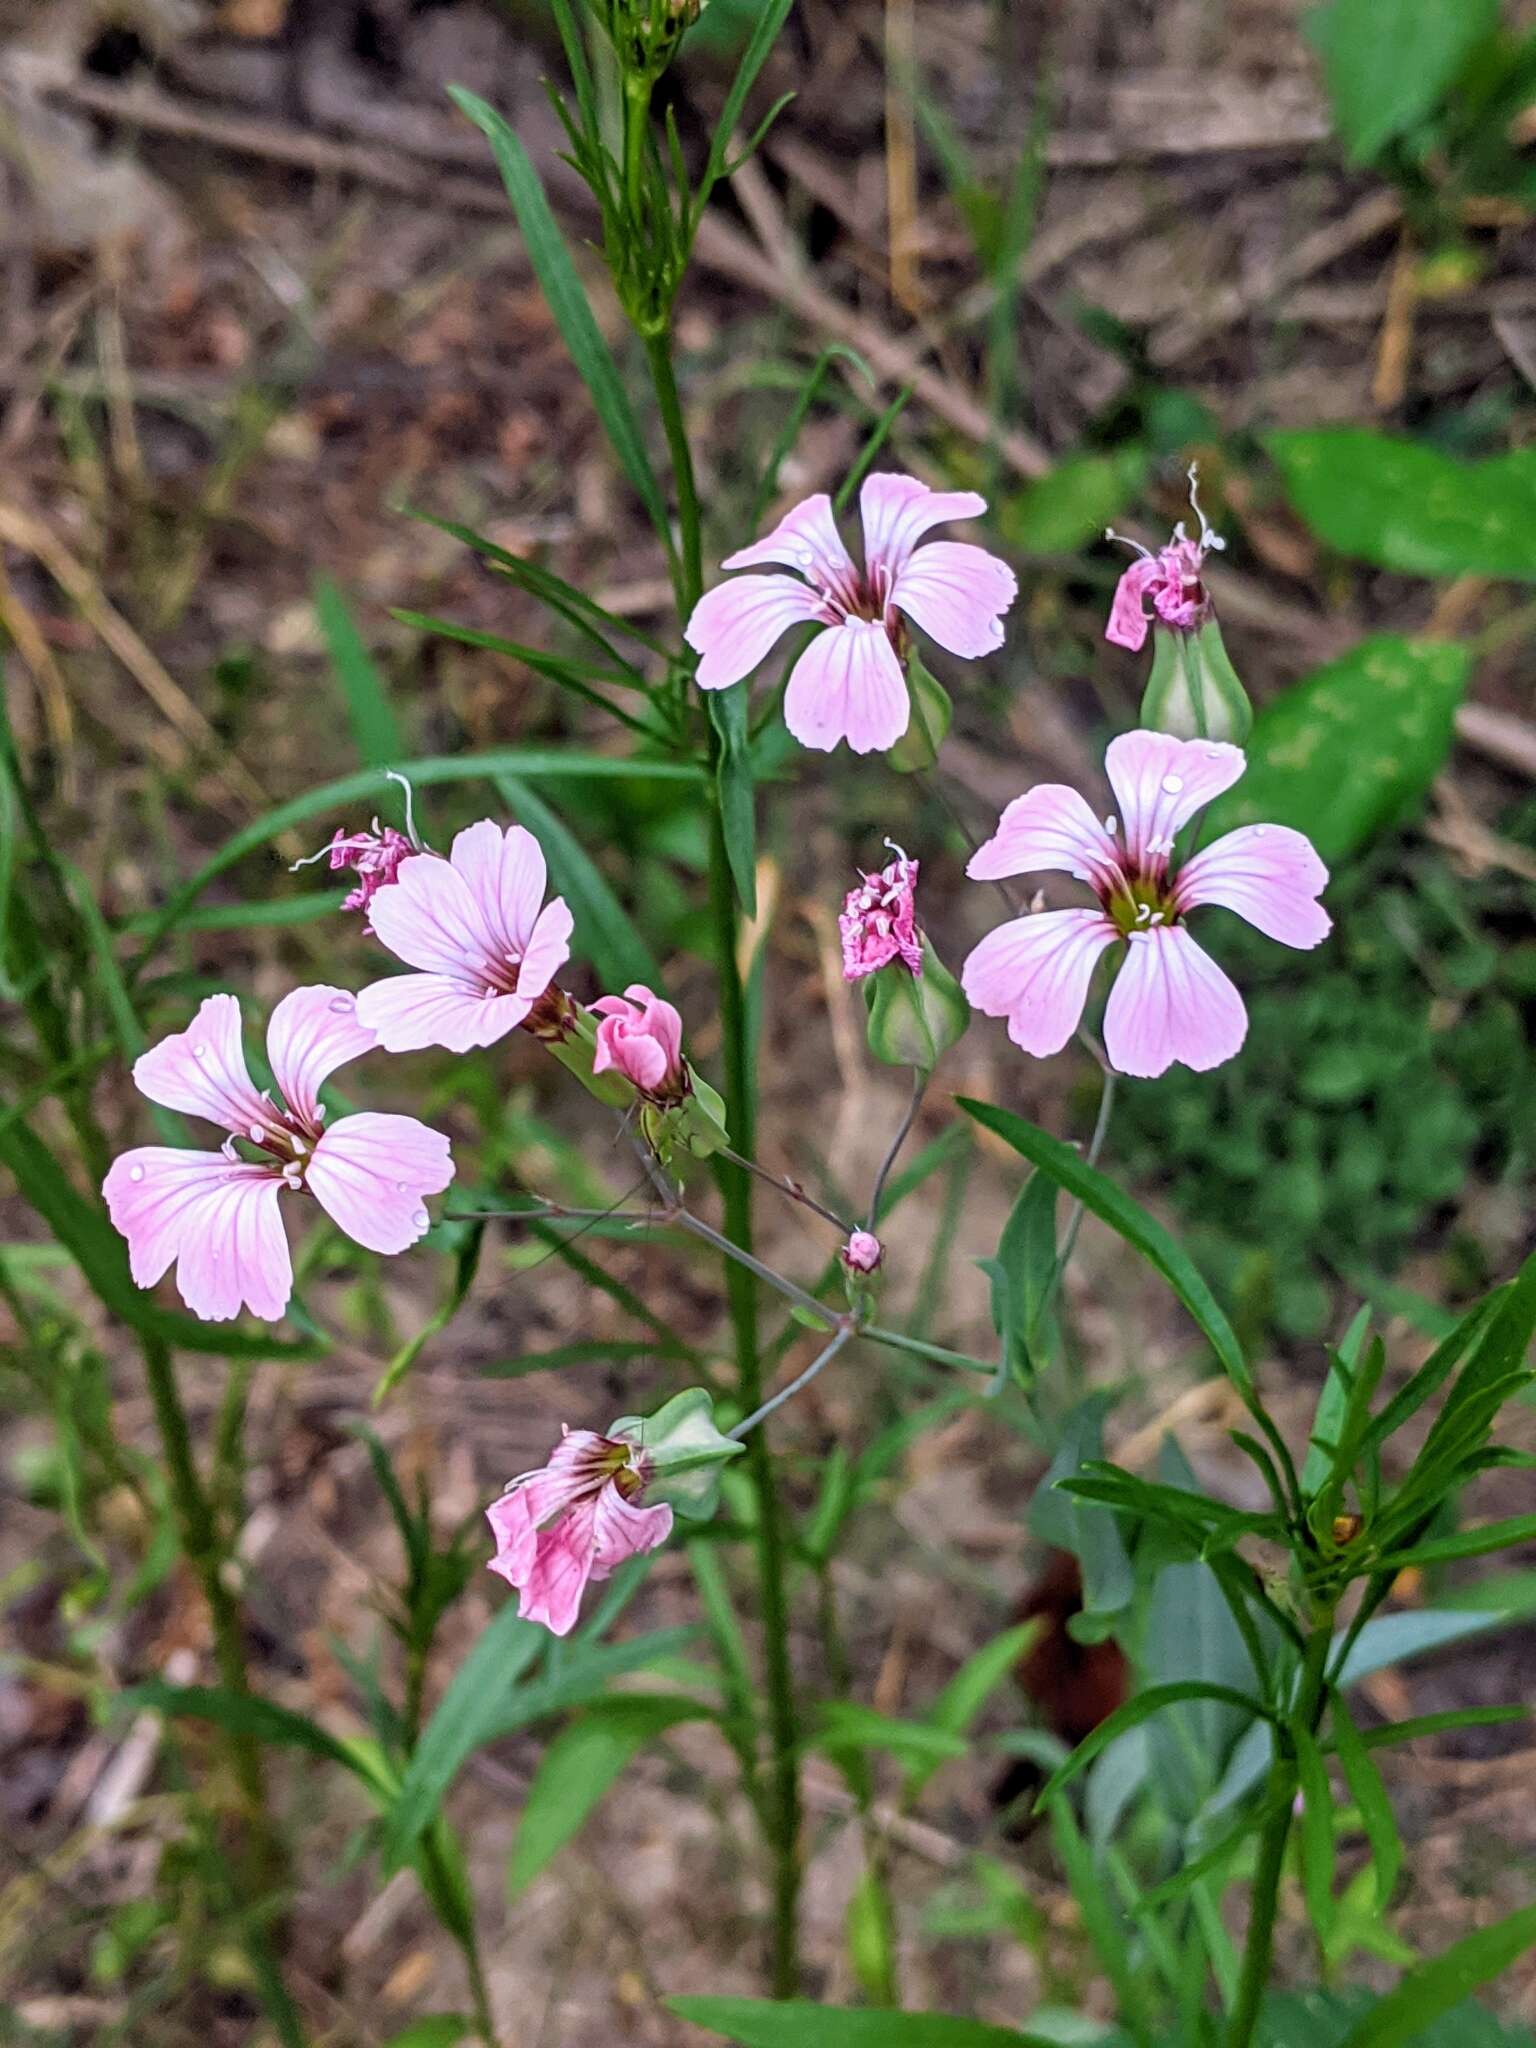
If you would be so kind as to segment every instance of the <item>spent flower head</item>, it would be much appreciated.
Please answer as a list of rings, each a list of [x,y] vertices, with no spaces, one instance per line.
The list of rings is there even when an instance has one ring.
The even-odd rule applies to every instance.
[[[914,976],[922,973],[922,955],[915,921],[915,889],[920,865],[888,839],[884,842],[896,857],[877,873],[861,872],[861,883],[847,893],[839,918],[844,980],[853,983],[897,961]]]
[[[725,559],[724,569],[750,570],[773,564],[782,573],[737,575],[706,593],[689,620],[684,637],[700,657],[696,679],[705,691],[728,688],[751,674],[790,628],[810,624],[821,628],[791,669],[783,716],[790,732],[807,747],[828,752],[844,740],[858,754],[889,749],[906,734],[912,711],[906,668],[909,621],[954,655],[972,659],[995,651],[1003,642],[1002,616],[1017,594],[1017,580],[1007,565],[975,545],[947,540],[919,544],[934,525],[980,515],[986,502],[974,492],[936,492],[910,475],[877,474],[866,477],[860,492],[864,564],[856,565],[837,530],[830,497],[819,493],[793,508],[765,538]]]
[[[1225,550],[1226,542],[1210,525],[1198,501],[1197,468],[1192,464],[1189,473],[1191,507],[1199,522],[1199,538],[1191,540],[1182,521],[1176,526],[1170,542],[1156,554],[1107,528],[1105,538],[1122,541],[1137,551],[1137,558],[1122,575],[1117,586],[1104,636],[1113,643],[1134,652],[1142,648],[1153,620],[1182,633],[1195,633],[1214,616],[1202,575],[1207,554]]]
[[[1104,1017],[1104,1042],[1111,1066],[1131,1076],[1156,1077],[1177,1061],[1202,1072],[1235,1057],[1247,1032],[1246,1010],[1235,985],[1190,935],[1187,916],[1200,906],[1225,905],[1276,941],[1303,950],[1318,945],[1332,922],[1317,900],[1329,874],[1305,835],[1282,825],[1255,824],[1233,830],[1188,859],[1175,859],[1175,840],[1201,810],[1242,776],[1246,757],[1235,745],[1138,730],[1111,742],[1105,766],[1121,815],[1100,821],[1077,791],[1060,784],[1039,784],[1007,806],[992,837],[970,859],[968,875],[985,880],[1052,871],[1067,872],[1093,889],[1098,906],[1036,912],[998,926],[971,952],[961,973],[965,994],[983,1014],[1006,1018],[1012,1040],[1037,1057],[1060,1051],[1079,1025],[1099,957],[1114,947],[1119,958]]]

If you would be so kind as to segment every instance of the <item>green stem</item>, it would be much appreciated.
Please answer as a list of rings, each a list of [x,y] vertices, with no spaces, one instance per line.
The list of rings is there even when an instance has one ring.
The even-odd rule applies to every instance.
[[[1279,1890],[1293,1817],[1293,1803],[1297,1780],[1295,1749],[1285,1726],[1275,1731],[1275,1751],[1268,1790],[1269,1816],[1261,1835],[1252,1889],[1248,1927],[1237,1991],[1226,2038],[1226,2048],[1251,2048],[1270,1974]],[[1306,1645],[1291,1725],[1315,1733],[1326,1694],[1326,1669],[1333,1628],[1333,1609],[1317,1618]]]
[[[677,592],[681,618],[685,624],[703,593],[701,514],[691,450],[672,361],[670,329],[642,336],[672,465],[681,543],[681,560],[677,567]],[[731,1126],[739,1149],[750,1156],[754,1146],[740,1127]],[[730,884],[728,863],[725,881]]]
[[[197,1473],[186,1414],[180,1396],[170,1349],[159,1339],[146,1335],[141,1340],[150,1392],[183,1550],[200,1584],[210,1612],[215,1661],[221,1686],[230,1693],[250,1695],[239,1605],[224,1576],[225,1557],[221,1547],[212,1503]],[[280,1873],[280,1858],[267,1816],[263,1763],[258,1739],[248,1732],[230,1731],[225,1738],[232,1772],[244,1810],[244,1867],[251,1905],[275,1887]]]

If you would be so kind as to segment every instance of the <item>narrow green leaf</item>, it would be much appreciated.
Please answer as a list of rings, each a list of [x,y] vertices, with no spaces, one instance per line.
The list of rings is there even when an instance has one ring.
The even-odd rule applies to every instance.
[[[514,1899],[577,1832],[638,1752],[675,1726],[687,1721],[712,1717],[711,1710],[686,1696],[633,1694],[597,1701],[562,1730],[546,1748],[526,1797],[508,1867],[508,1889]]]
[[[373,1406],[378,1407],[412,1368],[426,1345],[446,1328],[466,1300],[478,1271],[484,1239],[484,1226],[477,1224],[451,1224],[444,1227],[457,1238],[452,1275],[442,1301],[416,1334],[399,1348],[374,1387],[371,1400]]]
[[[1097,1726],[1047,1782],[1035,1804],[1040,1811],[1120,1735],[1179,1702],[1198,1700],[1216,1701],[1240,1710],[1246,1719],[1276,1720],[1272,1710],[1251,1696],[1226,1686],[1189,1679],[1148,1688],[1138,1693]]]
[[[1408,2048],[1431,2022],[1457,2005],[1475,1989],[1493,1980],[1536,1945],[1536,1904],[1517,1911],[1459,1941],[1441,1955],[1407,1973],[1396,1987],[1347,2035],[1340,2048]]]
[[[776,2002],[735,1997],[686,1996],[667,1999],[667,2008],[684,2020],[712,2031],[745,2048],[1048,2048],[1035,2037],[973,2020],[937,2014],[831,2007],[800,2000]]]
[[[392,2035],[382,2048],[458,2048],[458,2044],[473,2037],[475,2030],[474,2022],[466,2016],[457,2014],[435,2014],[422,2016],[408,2024],[404,2030]]]
[[[761,0],[753,26],[711,138],[710,151],[691,210],[695,226],[718,181],[726,174],[734,137],[749,94],[789,14],[793,0]]]
[[[1331,1701],[1331,1721],[1339,1760],[1351,1796],[1360,1813],[1372,1853],[1376,1876],[1376,1909],[1383,1913],[1389,1906],[1401,1870],[1403,1849],[1391,1803],[1381,1776],[1341,1694],[1334,1692]]]
[[[1334,1920],[1333,1886],[1335,1855],[1333,1828],[1333,1800],[1326,1766],[1317,1742],[1306,1728],[1297,1726],[1292,1731],[1303,1803],[1300,1832],[1300,1845],[1303,1891],[1310,1921],[1319,1943],[1326,1945]]]
[[[1398,1571],[1412,1567],[1434,1566],[1461,1559],[1480,1556],[1536,1539],[1536,1513],[1465,1529],[1376,1559],[1376,1569]]]
[[[382,768],[397,763],[405,752],[387,690],[337,585],[324,575],[316,580],[313,599],[318,622],[343,692],[358,753],[365,766]]]
[[[754,782],[749,732],[748,685],[745,681],[724,690],[707,693],[708,712],[717,739],[715,772],[717,796],[726,851],[738,902],[747,918],[756,916],[756,839]]]
[[[1465,1728],[1505,1725],[1528,1718],[1532,1709],[1522,1704],[1506,1707],[1468,1708],[1425,1715],[1361,1732],[1360,1739],[1366,1749],[1394,1746],[1404,1742]]]
[[[1330,1363],[1330,1369],[1315,1410],[1308,1452],[1301,1473],[1301,1489],[1304,1499],[1310,1500],[1322,1485],[1333,1466],[1327,1443],[1337,1444],[1348,1405],[1353,1373],[1370,1323],[1371,1310],[1367,1304],[1359,1309]]]
[[[937,1726],[888,1716],[858,1701],[834,1700],[824,1705],[820,1728],[810,1737],[808,1746],[833,1756],[850,1751],[875,1750],[930,1768],[966,1756],[968,1745],[961,1735]]]
[[[153,1679],[128,1689],[113,1704],[118,1713],[132,1713],[148,1709],[169,1717],[205,1720],[232,1733],[255,1736],[264,1743],[300,1749],[365,1777],[372,1777],[357,1755],[315,1721],[255,1695],[202,1686],[179,1686]]]
[[[557,324],[623,468],[664,543],[672,548],[671,528],[666,506],[615,362],[600,331],[537,172],[519,138],[499,113],[467,89],[450,85],[449,94],[459,108],[487,137],[522,231],[529,257]]]
[[[523,779],[502,775],[495,785],[514,818],[532,832],[545,854],[553,886],[567,901],[574,917],[574,946],[591,961],[604,988],[613,993],[634,982],[660,989],[664,981],[662,970],[604,875],[560,817]]]
[[[1154,2037],[1146,2013],[1147,2000],[1131,1952],[1129,1932],[1106,1891],[1101,1872],[1082,1835],[1068,1801],[1054,1798],[1049,1808],[1053,1839],[1094,1949],[1114,1991],[1116,2005],[1141,2048],[1150,2048]]]

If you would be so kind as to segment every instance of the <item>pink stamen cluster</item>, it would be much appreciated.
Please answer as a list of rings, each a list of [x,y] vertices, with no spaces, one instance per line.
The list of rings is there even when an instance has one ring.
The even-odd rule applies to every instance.
[[[915,920],[915,890],[920,864],[893,846],[895,858],[877,873],[862,872],[861,883],[846,895],[839,922],[845,981],[856,982],[897,960],[915,976],[922,974],[922,953]]]
[[[1196,632],[1213,616],[1202,574],[1207,555],[1225,550],[1226,542],[1209,524],[1198,500],[1196,469],[1190,467],[1190,501],[1200,526],[1198,539],[1190,540],[1182,520],[1175,528],[1170,543],[1154,555],[1136,541],[1126,541],[1139,555],[1119,579],[1104,636],[1112,643],[1134,652],[1143,648],[1152,620],[1145,607],[1150,602],[1154,619],[1180,632]],[[1106,529],[1106,539],[1125,538]]]
[[[328,866],[332,872],[349,867],[358,874],[358,885],[343,899],[342,910],[362,912],[366,929],[373,930],[369,909],[378,890],[394,882],[401,864],[419,851],[406,836],[391,826],[381,827],[376,817],[370,831],[347,834],[338,828],[328,848]]]

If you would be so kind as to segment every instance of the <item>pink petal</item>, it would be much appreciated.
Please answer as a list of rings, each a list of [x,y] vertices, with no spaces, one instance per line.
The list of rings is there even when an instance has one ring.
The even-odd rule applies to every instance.
[[[1159,926],[1133,935],[1109,996],[1104,1019],[1105,1048],[1111,1065],[1123,1074],[1154,1079],[1177,1061],[1197,1071],[1207,1071],[1234,1057],[1244,1042],[1248,1022],[1242,998],[1228,976],[1181,926]]]
[[[321,1136],[307,1165],[306,1184],[329,1216],[354,1241],[373,1251],[389,1254],[402,1252],[423,1235],[431,1223],[422,1198],[443,1191],[453,1178],[454,1168],[448,1139],[410,1116],[364,1112],[343,1117]]]
[[[742,680],[757,668],[783,634],[794,626],[829,617],[824,599],[807,585],[783,575],[746,575],[727,580],[705,594],[690,617],[684,637],[701,658],[694,678],[704,690],[722,689]]]
[[[258,1093],[249,1076],[242,1045],[239,1004],[232,994],[218,994],[203,1000],[188,1030],[167,1037],[137,1058],[132,1072],[137,1087],[152,1101],[172,1109],[204,1118],[233,1133],[245,1134],[254,1124],[265,1124],[272,1118],[272,1106]]]
[[[962,543],[937,541],[918,548],[898,574],[888,600],[905,613],[937,643],[959,657],[975,658],[991,653],[1003,644],[1004,634],[1000,616],[1017,596],[1017,580],[1006,564],[980,548]]]
[[[374,933],[389,950],[412,967],[474,987],[484,986],[490,977],[492,941],[482,910],[468,879],[457,866],[439,857],[420,857],[402,863],[394,882],[378,890],[369,906]],[[360,1002],[359,1014],[365,1024],[370,1022]]]
[[[596,1496],[577,1501],[566,1513],[536,1536],[533,1555],[520,1585],[519,1614],[525,1619],[540,1623],[559,1637],[568,1633],[578,1617],[581,1599],[596,1562]]]
[[[983,939],[968,957],[962,970],[962,986],[969,1001],[985,1015],[1007,1017],[1009,1037],[1027,1052],[1043,1058],[1064,1048],[1080,1021],[1098,958],[1119,937],[1113,921],[1100,910],[1083,908],[1033,914],[1003,924]]]
[[[725,559],[721,566],[729,571],[777,563],[801,571],[823,596],[833,595],[850,602],[858,587],[859,576],[837,528],[830,498],[825,494],[815,494],[791,509],[768,536]]]
[[[906,680],[883,624],[871,620],[851,619],[820,634],[801,656],[790,677],[784,704],[785,723],[792,735],[808,748],[829,752],[844,738],[856,754],[880,751],[894,745],[905,732],[911,715]]]
[[[593,1580],[605,1580],[614,1568],[629,1558],[660,1547],[669,1537],[673,1523],[673,1509],[665,1502],[648,1508],[627,1501],[616,1484],[609,1482],[597,1497],[595,1519],[595,1553],[591,1576]]]
[[[1142,599],[1163,576],[1162,563],[1154,556],[1139,556],[1125,571],[1117,584],[1104,637],[1112,643],[1131,651],[1138,651],[1144,645],[1150,624]]]
[[[989,880],[1041,872],[1065,872],[1096,887],[1112,886],[1120,876],[1119,849],[1082,796],[1068,785],[1039,784],[1011,802],[1002,814],[996,833],[973,854],[965,870],[972,879]]]
[[[268,1060],[285,1101],[298,1120],[309,1124],[318,1121],[320,1087],[331,1073],[375,1047],[376,1035],[358,1022],[356,997],[331,986],[311,986],[293,990],[278,1003],[269,1021],[266,1047]]]
[[[1305,835],[1286,826],[1258,824],[1233,830],[1196,855],[1179,870],[1175,891],[1179,911],[1206,903],[1231,909],[1274,940],[1302,950],[1317,946],[1331,929],[1332,919],[1315,899],[1328,882],[1328,872]]]
[[[486,1511],[496,1542],[496,1551],[488,1566],[515,1587],[520,1587],[526,1578],[536,1551],[537,1525],[524,1489],[515,1486],[490,1504]]]
[[[292,1290],[291,1260],[277,1205],[283,1182],[275,1167],[231,1160],[221,1153],[150,1147],[129,1151],[113,1161],[102,1190],[114,1225],[128,1241],[131,1273],[138,1286],[151,1287],[177,1261],[177,1288],[190,1311],[207,1321],[229,1320],[245,1305],[260,1318],[273,1322],[283,1315]]]
[[[468,885],[492,959],[503,964],[523,957],[543,901],[547,878],[545,857],[536,838],[522,826],[500,827],[492,820],[484,820],[456,834],[451,851],[451,865]]]
[[[1240,779],[1246,765],[1243,750],[1231,744],[1204,739],[1182,740],[1160,732],[1137,730],[1117,737],[1106,751],[1106,770],[1119,807],[1123,839],[1132,861],[1138,865],[1164,860],[1178,832],[1202,809]]]
[[[933,526],[949,521],[979,516],[986,508],[985,500],[973,492],[935,492],[916,478],[896,473],[875,473],[866,478],[859,493],[866,565],[870,574],[882,566],[893,579],[900,574],[914,547]]]
[[[388,1052],[404,1052],[434,1046],[461,1053],[493,1043],[522,1022],[533,1004],[519,995],[483,995],[443,975],[425,973],[389,977],[364,988],[357,997],[358,1017]]]
[[[556,897],[543,907],[536,919],[517,975],[516,1000],[531,1007],[546,990],[569,956],[569,942],[573,928],[573,915],[563,898]]]

